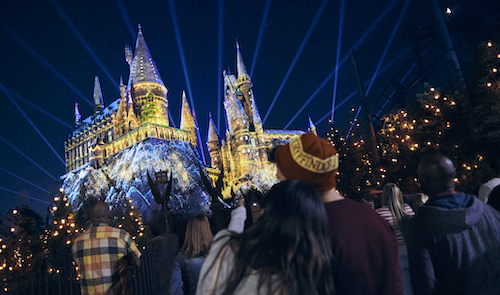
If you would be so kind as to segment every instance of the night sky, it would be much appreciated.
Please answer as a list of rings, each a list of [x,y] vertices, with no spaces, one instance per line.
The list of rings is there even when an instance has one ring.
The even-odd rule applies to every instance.
[[[93,114],[92,98],[94,75],[100,78],[105,106],[118,98],[118,83],[121,75],[126,82],[130,71],[124,57],[124,44],[134,46],[139,24],[162,79],[169,90],[170,112],[173,125],[179,126],[181,93],[185,89],[199,125],[201,138],[206,139],[208,117],[211,112],[220,134],[224,138],[224,114],[222,104],[222,69],[235,72],[235,40],[238,40],[246,67],[252,79],[255,98],[266,129],[306,129],[309,115],[322,136],[329,128],[328,120],[334,96],[336,101],[335,126],[346,132],[354,115],[351,109],[359,106],[352,66],[348,56],[350,50],[355,48],[361,79],[369,84],[374,73],[378,72],[367,95],[368,101],[376,101],[389,81],[411,57],[407,31],[408,23],[417,19],[425,26],[429,16],[422,8],[427,1],[385,0],[346,1],[342,10],[342,1],[246,0],[196,1],[192,0],[174,1],[90,0],[84,1],[23,0],[2,2],[0,13],[0,123],[0,215],[16,205],[26,204],[45,216],[46,208],[57,191],[59,177],[65,173],[64,144],[74,125],[74,103],[78,101],[83,119]],[[497,0],[439,2],[442,6],[450,5],[454,10],[453,17],[477,30],[498,20],[490,11],[499,11]],[[341,30],[341,42],[339,47],[339,26]],[[336,64],[339,69],[335,80]]]

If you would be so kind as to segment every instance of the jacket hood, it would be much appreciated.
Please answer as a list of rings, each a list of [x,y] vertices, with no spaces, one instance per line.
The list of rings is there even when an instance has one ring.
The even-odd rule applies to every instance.
[[[484,208],[486,205],[474,196],[470,195],[466,195],[468,201],[465,207],[452,208],[452,209],[433,204],[426,204],[419,208],[415,218],[424,224],[425,224],[426,228],[434,234],[443,234],[458,233],[471,228],[480,220],[483,214]]]

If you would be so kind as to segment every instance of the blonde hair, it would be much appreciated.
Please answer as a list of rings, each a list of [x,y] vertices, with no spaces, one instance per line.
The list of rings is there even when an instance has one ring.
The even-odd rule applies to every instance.
[[[210,226],[208,219],[205,215],[200,214],[194,216],[189,219],[186,229],[184,242],[181,251],[186,257],[190,258],[194,258],[207,255],[209,251],[209,248],[213,240],[213,235],[211,231]]]
[[[384,185],[383,190],[382,198],[384,203],[390,210],[393,217],[393,222],[397,224],[404,236],[406,224],[407,215],[404,209],[404,202],[401,189],[394,183],[388,183]]]

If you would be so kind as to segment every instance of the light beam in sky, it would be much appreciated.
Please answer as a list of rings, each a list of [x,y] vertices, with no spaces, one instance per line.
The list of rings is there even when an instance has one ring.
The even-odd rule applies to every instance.
[[[115,80],[111,75],[107,69],[98,57],[97,55],[86,40],[72,22],[63,9],[55,0],[49,0],[52,5],[57,11],[61,17],[75,35],[80,42],[105,74],[111,82],[117,90],[119,87]]]
[[[0,186],[0,190],[1,189],[8,192],[19,196],[28,198],[45,204],[50,205],[50,203],[46,201],[42,200],[38,198],[23,194],[20,193],[9,189],[4,187]]]
[[[262,19],[260,26],[258,37],[254,54],[251,67],[250,73],[250,77],[252,77],[256,63],[261,43],[264,32],[271,5],[271,0],[266,0],[266,3]]]
[[[7,92],[8,91],[19,100],[26,104],[27,104],[50,118],[58,122],[73,131],[74,127],[68,124],[59,118],[44,110],[27,99],[17,93],[16,93],[11,90],[6,88]]]
[[[81,92],[73,85],[58,71],[46,60],[15,32],[2,21],[0,19],[0,25],[6,32],[32,55],[54,74],[62,81],[72,90],[86,102],[93,107],[93,103]]]
[[[386,56],[390,47],[391,46],[394,39],[395,35],[399,29],[402,21],[405,15],[410,2],[411,1],[405,1],[405,4],[402,10],[399,14],[399,17],[395,25],[388,42],[385,47],[384,51],[379,61],[376,69],[372,77],[369,85],[364,96],[367,97],[376,78]]]
[[[328,0],[323,0],[304,38],[285,76],[270,106],[267,111],[263,121],[264,124],[271,111],[286,82],[292,71],[306,44],[310,37],[325,8],[328,3]]]
[[[47,190],[25,179],[5,169],[1,167],[0,166],[0,170],[4,171],[4,172],[21,180],[39,189],[48,194],[50,194],[51,193]]]
[[[12,148],[19,153],[33,164],[43,172],[46,174],[55,181],[57,181],[57,179],[44,169],[37,163],[25,154],[22,152],[16,147],[6,139],[0,135],[0,139],[4,141],[6,143]]]
[[[182,42],[180,31],[178,23],[177,16],[175,8],[174,0],[168,0],[169,5],[175,34],[180,55],[182,64],[188,92],[190,104],[194,113],[195,107],[193,97],[191,89],[189,77],[185,57]],[[200,154],[204,163],[206,163],[204,151],[204,144],[198,144],[198,148],[200,149]],[[201,138],[198,126],[196,130],[197,132],[198,142]],[[196,116],[194,116],[195,122],[196,120]],[[196,122],[196,127],[198,125]]]
[[[223,79],[222,74],[223,68],[222,64],[223,54],[223,37],[224,15],[224,0],[219,0],[218,28],[218,70],[217,74],[218,80],[218,84],[217,107],[217,119],[216,124],[217,130],[220,130],[221,110],[221,104],[222,106],[221,99],[223,94],[222,91],[223,84],[222,79]]]
[[[343,28],[345,12],[345,8],[346,0],[341,0],[340,7],[340,13],[339,24],[338,33],[337,48],[336,52],[335,71],[334,81],[333,86],[332,109],[331,115],[331,119],[330,119],[332,123],[334,122],[335,106],[336,97],[337,93],[338,75],[339,64],[342,39]]]
[[[390,3],[368,28],[360,38],[356,42],[353,46],[354,49],[358,48],[388,14],[399,0],[395,0]],[[297,112],[286,126],[285,130],[298,115],[312,100],[320,91],[330,80],[336,72],[338,64],[339,69],[347,60],[349,56],[347,53],[342,59],[336,66],[332,71],[323,81],[320,85],[310,97],[306,102],[302,108]],[[332,111],[330,110],[327,114],[321,118],[318,122],[324,121],[327,117],[331,115]],[[347,100],[346,99],[340,104],[335,106],[335,109],[339,107]],[[353,94],[348,97],[348,99],[355,95]]]
[[[399,55],[392,59],[380,72],[381,73],[385,72],[388,69],[396,63],[397,61],[410,52],[410,48],[408,46],[406,49],[402,51]],[[357,92],[357,90],[355,90],[352,92],[343,100],[336,106],[337,108],[341,106],[354,96]],[[320,122],[324,120],[329,116],[331,115],[331,110],[318,120],[318,122]],[[369,81],[365,81],[363,84],[364,86],[368,85]],[[315,93],[319,91],[317,89],[317,91]]]
[[[65,162],[59,155],[48,141],[39,130],[32,121],[17,103],[12,97],[6,88],[0,82],[0,88],[21,113],[33,128],[40,136],[43,140],[59,159],[64,166]]]
[[[132,25],[129,17],[123,4],[121,0],[116,0],[116,3],[119,9],[121,15],[124,20],[124,21],[131,36],[132,40],[135,40],[136,36],[136,34],[134,29]]]

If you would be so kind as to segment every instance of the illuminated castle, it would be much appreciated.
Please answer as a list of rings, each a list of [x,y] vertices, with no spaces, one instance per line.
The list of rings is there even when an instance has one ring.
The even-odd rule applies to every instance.
[[[180,128],[171,127],[169,123],[168,108],[169,104],[168,91],[158,72],[145,41],[140,26],[133,54],[128,45],[125,49],[125,56],[131,72],[126,86],[120,78],[120,97],[105,107],[98,77],[95,77],[93,97],[94,101],[94,114],[83,121],[77,103],[75,105],[75,129],[65,142],[66,168],[68,173],[88,163],[97,169],[105,164],[107,158],[147,138],[170,140],[178,139],[192,144],[195,148],[199,148],[198,143],[196,120],[183,91],[182,98]],[[252,90],[252,83],[244,65],[238,43],[236,46],[236,58],[237,76],[224,71],[224,106],[226,114],[226,138],[221,141],[210,115],[207,144],[212,164],[206,170],[214,182],[224,169],[224,187],[231,187],[243,176],[265,170],[275,170],[274,165],[268,161],[267,151],[272,145],[274,140],[289,140],[304,131],[264,130]],[[314,128],[310,121],[310,130]]]

